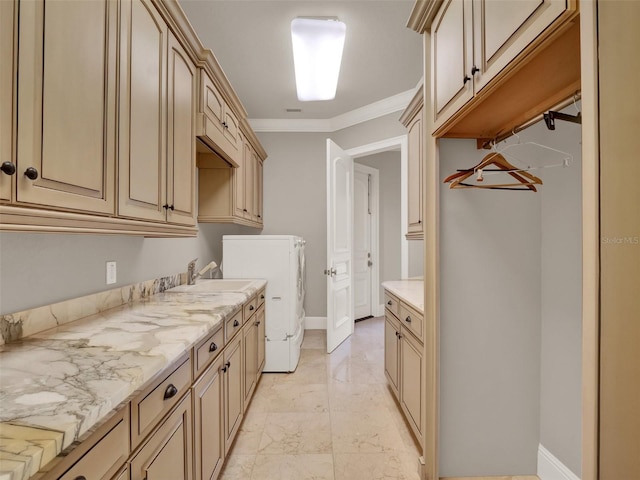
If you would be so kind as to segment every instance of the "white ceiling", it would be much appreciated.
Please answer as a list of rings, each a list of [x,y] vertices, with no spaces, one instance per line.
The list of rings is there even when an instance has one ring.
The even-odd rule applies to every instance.
[[[329,119],[407,91],[415,89],[423,74],[422,37],[405,26],[415,0],[343,0],[333,1],[309,0],[178,0],[206,48],[211,48],[241,100],[251,119]],[[296,94],[290,31],[290,21],[299,16],[336,16],[348,26],[336,99],[324,102],[298,102]],[[288,109],[302,109],[302,113],[287,113]]]

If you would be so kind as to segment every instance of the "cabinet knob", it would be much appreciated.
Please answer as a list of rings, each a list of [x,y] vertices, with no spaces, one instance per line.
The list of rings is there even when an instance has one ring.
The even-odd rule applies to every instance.
[[[388,306],[392,306],[392,302],[390,299],[387,303]]]
[[[222,371],[226,373],[228,369],[229,369],[231,365],[229,361],[227,361],[222,369]]]
[[[258,218],[262,218],[260,214],[257,215]]]
[[[178,393],[178,389],[172,384],[170,384],[166,389],[164,394],[164,398],[165,400],[169,399],[173,397]]]
[[[467,74],[466,76],[465,74],[464,81],[463,83],[465,84],[469,81],[471,80],[471,76],[470,78]]]
[[[243,212],[247,212],[249,211],[245,208],[244,210],[243,208]]]
[[[174,205],[165,204],[164,206],[163,204],[163,208],[166,210],[172,210],[172,212],[175,208]]]
[[[255,309],[254,305],[250,305],[249,308],[250,311],[253,311]]]
[[[409,316],[408,315],[405,319],[405,320],[407,323],[411,323],[411,317]]]
[[[217,350],[218,347],[217,346],[215,342],[212,342],[209,347],[209,352],[213,352]]]
[[[233,327],[238,327],[239,325],[239,321],[236,319],[233,324]]]
[[[472,68],[471,73],[471,75],[474,75],[476,73],[480,71],[481,70],[474,65]]]
[[[261,300],[264,300],[265,296],[264,298],[264,294],[261,294],[260,297]]]
[[[10,176],[15,174],[16,170],[15,164],[11,163],[13,162],[6,161],[5,163],[4,161],[0,167],[0,170],[5,174]]]
[[[256,327],[260,325],[261,322],[260,321],[256,321],[254,324]]]
[[[25,170],[24,174],[28,179],[32,180],[36,180],[38,177],[38,172],[36,168],[32,167],[29,167]]]
[[[87,480],[85,476],[81,475],[74,478],[76,479],[73,480]]]

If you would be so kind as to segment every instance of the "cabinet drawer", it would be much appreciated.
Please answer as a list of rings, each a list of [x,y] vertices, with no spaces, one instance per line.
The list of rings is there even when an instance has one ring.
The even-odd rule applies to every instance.
[[[399,312],[400,313],[399,318],[403,326],[409,330],[422,342],[424,341],[423,336],[423,315],[411,307],[410,307],[404,303],[400,303]]]
[[[387,309],[397,317],[399,314],[399,302],[397,298],[385,290],[384,300],[385,304],[385,308]]]
[[[191,383],[191,366],[188,357],[162,381],[156,384],[145,391],[131,402],[132,414],[131,437],[134,446],[153,429],[158,422],[178,401],[189,388]]]
[[[243,312],[244,311],[240,310],[233,315],[230,319],[226,321],[225,328],[225,344],[228,343],[231,338],[242,328],[243,322]]]
[[[264,288],[258,292],[257,297],[257,306],[258,308],[265,303],[265,290]]]
[[[224,344],[224,329],[222,325],[216,332],[210,335],[197,346],[194,349],[194,360],[193,364],[194,368],[194,379],[198,377],[215,357],[222,351]]]
[[[244,315],[243,313],[244,322],[245,322],[256,312],[258,304],[257,296],[253,296],[244,306],[243,309]]]
[[[75,480],[82,478],[101,480],[109,480],[114,473],[121,468],[128,456],[129,452],[129,441],[128,443],[129,431],[127,417],[123,418],[80,459],[75,464],[72,468],[59,478],[59,480]]]

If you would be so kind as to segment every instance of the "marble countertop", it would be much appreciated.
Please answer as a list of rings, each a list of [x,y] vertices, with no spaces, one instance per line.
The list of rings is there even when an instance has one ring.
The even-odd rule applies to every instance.
[[[0,346],[0,451],[3,455],[0,477],[15,463],[15,474],[9,473],[8,479],[26,479],[75,441],[82,440],[93,427],[103,422],[122,404],[147,385],[149,381],[205,336],[221,326],[248,299],[267,283],[263,280],[254,280],[243,292],[159,293],[149,298],[109,310],[26,338],[18,342]]]
[[[423,279],[405,279],[407,280],[387,281],[383,282],[382,285],[387,290],[395,295],[420,312],[424,314],[424,283]]]

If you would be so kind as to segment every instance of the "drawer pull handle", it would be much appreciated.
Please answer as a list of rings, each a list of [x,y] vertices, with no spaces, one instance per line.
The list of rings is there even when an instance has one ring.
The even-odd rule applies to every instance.
[[[407,323],[411,323],[411,317],[409,316],[407,316],[405,320]]]
[[[218,347],[217,346],[215,342],[212,342],[209,347],[209,352],[213,352],[217,350]]]
[[[172,384],[170,384],[166,389],[164,394],[164,398],[165,400],[169,399],[173,397],[178,393],[178,389]]]
[[[250,305],[249,308],[250,311],[252,311],[256,308],[252,305]]]
[[[233,324],[233,327],[238,327],[239,325],[239,321],[236,319]]]
[[[388,306],[392,306],[392,302],[390,299],[387,303]]]

